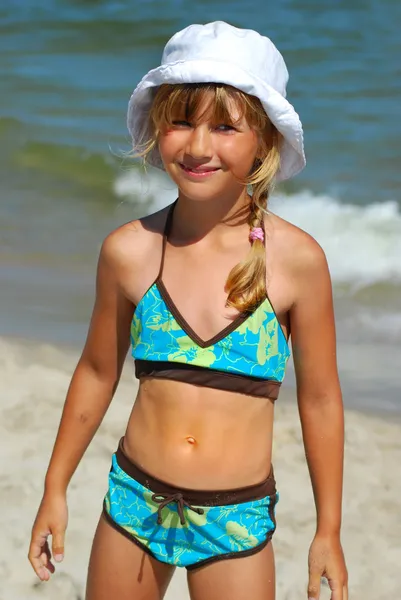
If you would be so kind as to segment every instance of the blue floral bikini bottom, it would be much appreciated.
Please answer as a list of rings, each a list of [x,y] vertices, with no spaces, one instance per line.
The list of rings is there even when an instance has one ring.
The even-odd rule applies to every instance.
[[[262,483],[232,490],[214,491],[181,489],[153,477],[134,464],[125,454],[122,439],[113,457],[109,478],[109,488],[104,500],[104,516],[111,525],[157,560],[173,565],[193,569],[218,560],[236,558],[250,555],[262,550],[271,539],[276,527],[275,516],[275,506],[278,500],[273,472]]]

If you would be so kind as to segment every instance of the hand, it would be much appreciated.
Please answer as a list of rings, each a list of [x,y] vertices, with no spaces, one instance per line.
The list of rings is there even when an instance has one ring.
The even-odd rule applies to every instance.
[[[62,562],[64,555],[64,540],[68,519],[68,510],[65,494],[53,495],[45,495],[42,500],[33,526],[28,558],[35,572],[41,581],[49,581],[51,573],[54,573],[55,568],[51,561],[51,556],[57,562]],[[52,554],[50,551],[47,539],[50,534],[52,537]]]
[[[308,600],[318,600],[320,596],[321,577],[327,578],[329,586],[331,590],[331,600],[348,600],[348,575],[339,535],[328,535],[316,534],[309,551],[309,569]]]

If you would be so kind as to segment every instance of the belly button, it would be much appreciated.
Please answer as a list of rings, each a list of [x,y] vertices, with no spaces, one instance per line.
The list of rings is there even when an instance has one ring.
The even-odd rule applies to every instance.
[[[188,436],[185,438],[189,444],[195,444],[196,442],[195,438],[191,436]]]

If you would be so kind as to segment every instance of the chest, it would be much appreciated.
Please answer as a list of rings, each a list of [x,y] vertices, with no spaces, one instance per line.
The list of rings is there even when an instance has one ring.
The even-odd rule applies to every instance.
[[[211,252],[205,251],[201,252],[181,251],[175,248],[167,248],[160,285],[162,294],[166,299],[175,317],[181,320],[186,329],[190,330],[202,340],[208,340],[218,335],[226,329],[238,323],[239,313],[237,309],[227,306],[227,292],[225,288],[226,282],[231,269],[241,261],[246,254],[246,249],[238,248],[238,252],[229,251]],[[276,268],[273,275],[273,264],[267,269],[269,286],[268,295],[277,315],[279,321],[286,334],[288,317],[286,307],[288,303],[286,295],[286,287]]]
[[[221,252],[217,260],[215,254],[187,252],[167,251],[162,276],[162,292],[168,296],[169,307],[185,324],[187,328],[192,329],[203,341],[214,337],[235,321],[238,316],[238,311],[234,308],[226,306],[227,298],[227,293],[224,288],[229,272],[235,264],[235,259]]]
[[[238,312],[234,307],[227,307],[227,293],[225,286],[229,273],[247,254],[250,246],[208,249],[197,245],[181,247],[168,243],[163,260],[161,249],[150,256],[148,261],[140,267],[140,272],[135,277],[126,275],[126,292],[136,307],[142,301],[145,295],[157,278],[160,267],[158,286],[161,296],[158,301],[168,304],[168,308],[183,325],[185,330],[190,330],[203,341],[211,339],[236,323]],[[275,252],[274,245],[269,243],[266,249],[266,275],[267,295],[286,337],[289,332],[289,308],[292,302],[291,295],[291,285],[285,271],[285,266],[280,263],[280,253]]]

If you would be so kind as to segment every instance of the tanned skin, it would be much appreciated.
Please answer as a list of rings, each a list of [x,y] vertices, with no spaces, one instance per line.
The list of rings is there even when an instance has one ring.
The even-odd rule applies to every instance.
[[[309,583],[305,598],[319,598],[321,576],[327,576],[332,592],[332,600],[347,600],[347,572],[340,541],[344,430],[342,399],[337,369],[335,329],[331,280],[324,252],[310,235],[271,213],[265,216],[266,242],[266,284],[270,300],[286,337],[291,340],[297,383],[297,396],[306,455],[316,504],[317,528],[309,553]],[[245,122],[233,134],[222,128],[215,130],[207,119],[200,123],[180,124],[161,136],[160,147],[167,171],[180,188],[162,278],[180,313],[202,339],[208,339],[223,329],[238,312],[226,306],[225,282],[230,269],[244,258],[249,250],[247,215],[249,198],[234,176],[246,175],[258,151],[258,139]],[[96,299],[87,340],[70,385],[45,482],[45,491],[32,531],[29,559],[40,580],[47,581],[55,570],[51,558],[62,561],[67,517],[66,488],[103,418],[116,390],[130,343],[130,326],[134,309],[157,276],[161,260],[162,238],[168,209],[164,209],[148,217],[126,224],[110,234],[102,245],[97,272]],[[125,449],[130,458],[155,476],[179,487],[202,489],[228,489],[256,484],[267,477],[271,465],[274,407],[273,400],[163,380],[142,379],[125,434]],[[162,599],[175,568],[155,560],[113,529],[101,516],[93,545],[88,574],[87,600]],[[191,600],[216,600],[225,597],[235,600],[275,600],[273,548],[270,542],[261,552],[245,558],[221,561],[187,573]],[[219,174],[202,188],[180,172],[180,162],[219,165]]]

